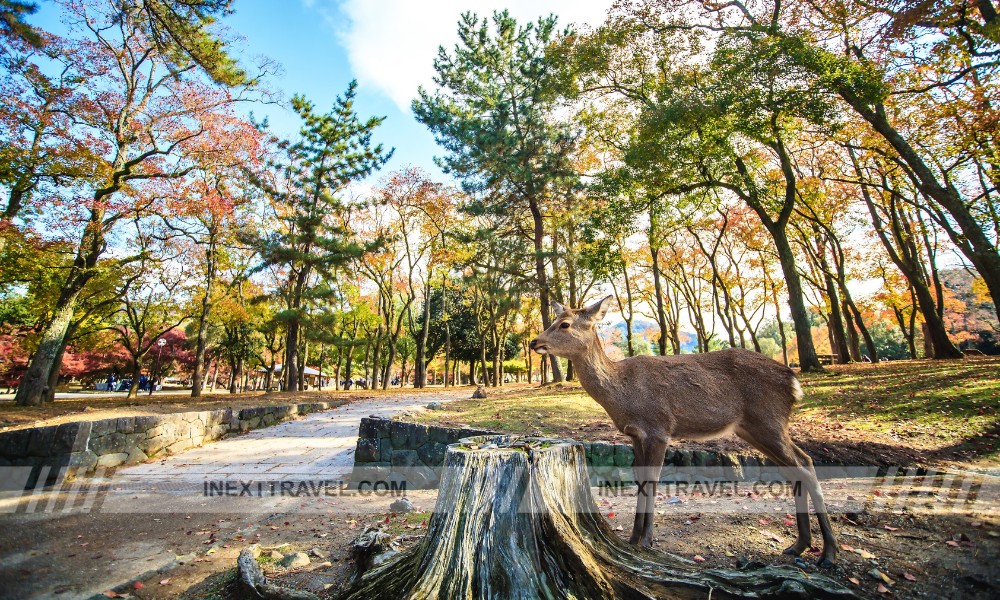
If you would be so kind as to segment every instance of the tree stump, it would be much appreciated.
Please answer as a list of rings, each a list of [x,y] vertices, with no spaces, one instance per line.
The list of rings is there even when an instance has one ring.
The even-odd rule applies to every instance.
[[[436,507],[422,543],[364,574],[341,594],[341,599],[392,598],[674,598],[698,597],[777,598],[851,598],[854,594],[825,575],[807,574],[796,567],[753,565],[740,569],[700,569],[691,561],[625,543],[597,510],[591,492],[583,446],[574,441],[510,436],[478,436],[449,446]]]

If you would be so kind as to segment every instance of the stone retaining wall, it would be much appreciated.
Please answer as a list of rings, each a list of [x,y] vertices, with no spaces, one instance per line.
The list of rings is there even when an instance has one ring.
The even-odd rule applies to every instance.
[[[62,475],[91,472],[97,469],[144,462],[152,457],[179,452],[238,433],[269,426],[307,414],[343,405],[344,401],[295,404],[238,409],[229,409],[128,417],[66,423],[52,426],[21,429],[0,433],[0,466],[28,466],[37,468],[28,484],[33,485],[41,469],[46,466],[46,484],[55,483]]]
[[[469,428],[446,428],[373,417],[362,418],[355,455],[355,469],[351,480],[356,484],[375,481],[406,481],[408,489],[433,487],[437,484],[448,444],[455,443],[462,438],[480,435],[495,435],[499,433]],[[661,482],[690,481],[690,469],[700,467],[716,467],[708,473],[715,473],[717,479],[725,481],[747,480],[784,481],[782,475],[774,464],[756,454],[733,453],[669,448],[665,454]],[[632,445],[601,442],[580,442],[584,447],[593,485],[618,484],[632,481],[634,456]],[[849,476],[846,471],[840,476]]]

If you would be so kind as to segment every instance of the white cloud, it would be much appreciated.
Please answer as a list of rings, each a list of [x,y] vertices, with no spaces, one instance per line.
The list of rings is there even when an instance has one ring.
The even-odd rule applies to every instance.
[[[382,91],[405,112],[409,112],[410,102],[416,96],[418,85],[433,86],[433,61],[441,44],[450,50],[457,41],[457,23],[462,12],[471,11],[483,16],[492,15],[493,11],[506,8],[520,22],[534,21],[551,13],[558,15],[560,28],[572,23],[599,25],[603,20],[613,0],[487,0],[433,0],[429,2],[410,0],[343,0],[339,6],[340,13],[348,19],[346,23],[332,23],[328,13],[324,16],[336,30],[360,85]]]

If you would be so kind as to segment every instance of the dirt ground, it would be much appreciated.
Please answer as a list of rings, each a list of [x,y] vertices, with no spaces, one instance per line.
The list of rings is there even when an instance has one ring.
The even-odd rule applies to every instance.
[[[841,500],[851,497],[832,518],[841,548],[837,566],[825,572],[864,598],[996,598],[1000,593],[1000,517],[994,504],[988,514],[961,512],[960,505],[903,501],[879,481],[832,480],[825,483],[828,497]],[[239,550],[254,542],[262,545],[265,558],[262,565],[274,581],[331,597],[354,570],[349,551],[350,542],[367,526],[379,526],[404,539],[401,548],[418,544],[433,507],[434,491],[426,491],[415,500],[419,511],[404,516],[387,513],[388,497],[368,502],[375,512],[342,513],[328,520],[309,515],[276,517],[261,523],[253,534],[228,534],[225,522],[205,525],[197,534],[210,536],[219,551],[163,572],[153,574],[109,593],[124,594],[143,599],[190,598],[236,598],[232,591],[235,560]],[[778,565],[795,563],[807,573],[820,572],[814,565],[816,549],[797,562],[780,553],[795,537],[790,498],[727,493],[723,488],[702,492],[669,487],[658,496],[654,544],[657,549],[700,563],[704,567],[735,567],[749,561]],[[596,506],[624,539],[630,532],[635,499],[633,490],[618,491],[594,488]],[[305,568],[287,570],[265,557],[273,550],[284,553],[320,551]],[[819,544],[819,533],[813,522],[815,543]]]

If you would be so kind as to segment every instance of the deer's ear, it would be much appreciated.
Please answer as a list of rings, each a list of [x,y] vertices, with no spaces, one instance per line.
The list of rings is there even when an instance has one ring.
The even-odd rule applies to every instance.
[[[568,311],[566,307],[560,303],[556,301],[552,301],[551,306],[556,315],[562,314],[563,312]]]
[[[596,323],[602,321],[605,317],[610,307],[613,296],[609,295],[585,309],[585,313],[587,317]]]

